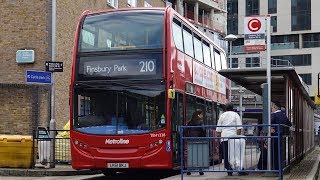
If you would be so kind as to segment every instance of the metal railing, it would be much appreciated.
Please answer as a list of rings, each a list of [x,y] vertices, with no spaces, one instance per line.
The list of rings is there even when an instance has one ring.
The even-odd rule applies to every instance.
[[[271,46],[271,50],[277,50],[290,49],[294,49],[299,48],[299,43],[297,42],[289,42],[285,43],[272,43]]]
[[[244,68],[266,68],[267,65],[265,61],[261,60],[261,57],[260,60],[256,62],[252,61],[249,63],[245,62],[241,63],[239,63],[239,61],[235,63],[231,62],[231,65],[230,63],[229,68],[235,69],[239,68],[243,69]],[[279,59],[271,58],[271,67],[275,68],[280,67],[294,67],[289,60],[281,59]]]
[[[39,133],[39,130],[34,130],[33,133],[33,146],[35,155],[34,162],[34,167],[44,166],[48,166],[50,163],[59,164],[70,164],[71,162],[70,137],[69,139],[69,135],[68,137],[69,131],[63,130],[45,130],[46,132],[43,131]],[[55,148],[54,152],[55,156],[54,158],[54,162],[51,162],[50,153],[50,147],[52,142],[56,143],[55,144]],[[49,135],[50,133],[54,133],[56,134],[54,139],[50,138]]]
[[[281,59],[279,59],[271,58],[272,62],[271,60],[271,67],[294,67],[289,60]]]
[[[320,47],[320,41],[303,41],[303,48],[311,48]]]
[[[290,42],[286,43],[272,43],[271,46],[271,50],[279,50],[294,49],[298,49],[299,47],[299,43],[297,42]],[[232,50],[234,54],[243,54],[245,53],[244,49],[244,45],[239,45],[241,46],[232,46]],[[311,43],[305,43],[306,48],[307,46]],[[313,42],[312,46],[314,44]]]
[[[181,180],[183,177],[184,173],[199,172],[218,172],[233,173],[237,172],[240,173],[261,172],[276,173],[280,180],[283,178],[283,170],[290,166],[289,145],[290,138],[288,138],[288,134],[290,134],[289,128],[279,125],[244,125],[240,126],[180,126],[180,142]],[[256,129],[260,129],[260,132],[267,132],[268,127],[275,129],[275,132],[281,132],[279,133],[272,133],[271,136],[265,135],[268,133],[260,133],[260,135],[256,135],[257,133],[251,136],[218,137],[214,136],[198,137],[192,137],[188,136],[190,130],[197,128],[205,129],[207,132],[218,127],[224,128],[229,127],[239,128],[254,127]],[[231,169],[225,162],[223,164],[210,164],[209,160],[214,158],[209,155],[218,153],[221,161],[223,159],[230,163]],[[267,158],[267,154],[268,144],[270,144],[271,154],[271,169],[268,169]],[[210,148],[214,142],[220,142],[219,148],[218,152],[208,153],[211,151],[215,151],[215,148]]]

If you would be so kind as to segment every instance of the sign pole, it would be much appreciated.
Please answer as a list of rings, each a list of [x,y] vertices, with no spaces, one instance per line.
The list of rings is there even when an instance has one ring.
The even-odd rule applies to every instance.
[[[51,95],[51,118],[49,128],[50,126],[50,137],[51,141],[50,150],[50,167],[53,168],[55,167],[55,132],[56,128],[55,113],[55,84],[54,73],[52,73]],[[53,63],[55,61],[56,49],[56,0],[52,0],[52,59]]]
[[[271,42],[270,21],[270,17],[269,14],[266,18],[266,24],[267,44],[267,49],[266,47],[267,55],[267,59],[266,57],[267,63],[267,73],[268,99],[267,107],[268,121],[269,126],[268,127],[268,136],[270,137],[271,135],[271,96]],[[268,170],[271,170],[271,139],[272,138],[268,138],[268,165],[267,163]]]

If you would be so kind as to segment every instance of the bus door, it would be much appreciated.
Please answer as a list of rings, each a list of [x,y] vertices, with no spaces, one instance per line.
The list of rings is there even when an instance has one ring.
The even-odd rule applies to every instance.
[[[184,120],[184,113],[183,98],[183,94],[176,92],[175,99],[171,100],[171,135],[173,150],[172,148],[173,156],[173,163],[174,167],[180,166],[180,129],[179,127],[183,124]]]

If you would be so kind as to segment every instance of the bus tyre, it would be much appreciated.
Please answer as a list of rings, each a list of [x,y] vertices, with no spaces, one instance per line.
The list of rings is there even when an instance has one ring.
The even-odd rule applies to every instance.
[[[112,170],[105,169],[101,170],[104,175],[107,176],[115,176],[116,175],[116,171]]]

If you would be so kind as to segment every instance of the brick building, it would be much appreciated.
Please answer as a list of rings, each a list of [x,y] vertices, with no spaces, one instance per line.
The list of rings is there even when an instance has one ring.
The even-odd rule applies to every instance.
[[[30,70],[45,71],[45,61],[50,61],[52,56],[51,52],[52,46],[51,36],[52,32],[51,24],[52,22],[52,7],[51,0],[3,0],[0,4],[0,25],[0,58],[1,62],[0,69],[0,120],[1,124],[0,129],[0,134],[31,134],[33,129],[39,126],[48,126],[50,119],[50,85],[43,85],[26,83],[26,70]],[[55,114],[57,125],[57,129],[61,129],[65,123],[69,120],[69,88],[73,45],[75,30],[81,13],[86,10],[99,10],[103,9],[129,7],[130,5],[139,7],[143,6],[164,7],[166,2],[162,0],[138,0],[134,1],[118,0],[57,0],[56,9],[56,61],[60,61],[64,62],[64,72],[60,73],[55,73],[56,92],[55,107]],[[20,64],[16,62],[16,52],[23,49],[34,50],[35,54],[33,63]]]

